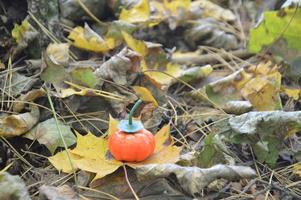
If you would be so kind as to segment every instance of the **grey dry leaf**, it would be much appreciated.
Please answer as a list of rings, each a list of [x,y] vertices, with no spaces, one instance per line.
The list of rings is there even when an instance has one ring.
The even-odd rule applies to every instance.
[[[37,80],[37,78],[29,77],[23,75],[17,72],[13,72],[10,81],[5,81],[5,78],[1,78],[0,83],[0,88],[4,89],[6,94],[10,95],[11,96],[15,96],[19,95],[23,92],[30,90],[33,85]],[[2,93],[1,94],[2,96]]]
[[[52,118],[40,123],[23,136],[25,137],[32,140],[38,140],[39,144],[44,144],[49,150],[53,154],[57,147],[64,147],[64,143],[63,142],[60,133],[64,139],[67,146],[71,146],[72,145],[76,142],[76,138],[72,131],[70,127],[64,124],[60,121],[57,121],[53,118]]]
[[[234,180],[248,178],[253,178],[257,175],[255,171],[249,167],[241,166],[220,165],[216,165],[210,168],[187,167],[183,167],[175,164],[150,164],[136,169],[136,172],[140,180],[159,178],[166,177],[170,176],[171,174],[175,174],[178,182],[182,188],[184,190],[193,196],[199,196],[202,190],[212,182],[217,179],[221,178],[229,180]]]
[[[191,47],[195,48],[199,45],[205,45],[212,46],[218,48],[223,48],[227,50],[232,49],[236,49],[239,47],[238,40],[232,33],[227,32],[224,30],[225,24],[216,20],[213,18],[203,18],[205,19],[200,19],[193,22],[193,26],[190,28],[186,30],[184,37],[186,41]]]
[[[229,140],[235,143],[240,143],[244,142],[251,145],[256,156],[258,161],[263,163],[264,162],[270,166],[270,167],[274,167],[279,156],[279,151],[283,147],[282,141],[286,138],[301,130],[301,111],[290,112],[278,111],[267,111],[265,112],[250,112],[239,116],[233,117],[229,119],[229,125],[232,130],[226,136]]]
[[[239,116],[233,117],[229,119],[229,124],[232,129],[235,133],[242,134],[250,137],[259,134],[263,136],[271,134],[277,134],[278,137],[284,138],[289,132],[291,130],[296,132],[296,131],[300,130],[301,126],[301,111],[290,112],[280,111],[267,111],[265,112],[250,112]]]
[[[126,48],[124,48],[116,55],[111,57],[109,60],[102,64],[99,68],[95,70],[94,74],[97,78],[102,80],[104,79],[108,80],[112,80],[116,83],[122,85],[130,84],[131,80],[135,77],[135,72],[137,72],[140,61],[140,58],[138,54]]]
[[[20,114],[11,115],[0,118],[0,136],[7,137],[11,137],[18,136],[25,133],[30,130],[33,126],[37,124],[39,120],[40,114],[39,110],[37,106],[31,106],[31,112],[28,112]]]
[[[5,172],[1,172],[0,175],[0,199],[3,200],[31,200],[31,199],[28,193],[27,188],[23,181],[20,177],[15,175],[15,176],[8,174],[10,173]]]
[[[64,185],[57,187],[45,185],[42,185],[39,189],[39,199],[42,200],[79,200],[82,198],[79,198],[75,192],[70,186],[66,185]]]

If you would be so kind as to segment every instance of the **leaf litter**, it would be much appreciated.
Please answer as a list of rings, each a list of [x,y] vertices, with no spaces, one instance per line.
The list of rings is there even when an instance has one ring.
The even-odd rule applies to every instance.
[[[73,0],[66,2],[43,2],[37,7],[50,9],[48,14],[33,9],[31,0],[25,1],[27,5],[17,6],[20,2],[14,0],[1,4],[1,26],[0,77],[0,160],[2,195],[10,195],[6,178],[11,180],[9,173],[21,176],[27,188],[19,180],[16,190],[16,199],[53,199],[146,198],[150,199],[173,198],[187,199],[196,198],[220,199],[224,198],[257,199],[264,198],[283,199],[301,198],[300,181],[300,97],[299,42],[296,37],[300,31],[300,9],[297,4],[285,3],[285,7],[263,1],[236,2],[230,1],[199,1],[181,0],[90,1]],[[156,140],[155,153],[145,161],[134,163],[116,161],[109,151],[106,139],[118,129],[119,120],[128,118],[129,111],[139,98],[144,101],[134,117],[141,120],[147,129],[154,133]]]

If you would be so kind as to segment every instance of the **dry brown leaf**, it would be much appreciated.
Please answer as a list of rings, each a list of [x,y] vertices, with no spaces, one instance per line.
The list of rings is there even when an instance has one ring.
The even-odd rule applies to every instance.
[[[39,110],[37,106],[31,106],[31,112],[21,113],[23,114],[17,114],[6,116],[2,118],[0,118],[0,136],[5,137],[12,137],[21,135],[25,133],[38,123],[40,115],[40,114]]]
[[[112,56],[109,60],[104,63],[97,69],[94,71],[95,76],[101,80],[105,79],[108,80],[112,80],[116,83],[121,85],[125,85],[130,84],[131,81],[135,76],[139,66],[140,60],[140,56],[136,53],[126,48],[124,48],[124,49],[114,56]]]

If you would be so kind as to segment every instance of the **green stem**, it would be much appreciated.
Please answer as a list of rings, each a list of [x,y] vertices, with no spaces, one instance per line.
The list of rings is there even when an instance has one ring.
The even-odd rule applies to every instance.
[[[140,99],[134,104],[134,105],[131,110],[129,114],[129,118],[128,122],[129,120],[129,125],[132,125],[132,121],[133,115],[134,114],[136,110],[140,105],[143,101]]]

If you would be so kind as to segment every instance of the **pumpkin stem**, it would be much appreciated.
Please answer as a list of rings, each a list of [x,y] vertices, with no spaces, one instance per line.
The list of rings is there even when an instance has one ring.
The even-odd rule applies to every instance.
[[[129,114],[129,121],[128,119],[129,125],[132,125],[133,124],[132,117],[133,119],[133,114],[134,114],[136,110],[140,105],[143,101],[140,99],[134,104],[134,105],[131,110]]]

